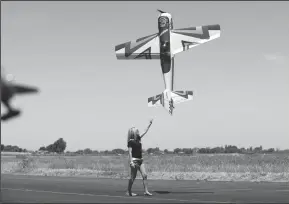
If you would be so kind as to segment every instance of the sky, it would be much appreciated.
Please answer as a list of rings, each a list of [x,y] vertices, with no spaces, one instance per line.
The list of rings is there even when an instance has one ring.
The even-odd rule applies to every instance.
[[[128,129],[132,126],[138,127],[141,132],[145,130],[151,117],[155,118],[150,130],[143,139],[143,148],[156,147],[164,149],[222,146],[228,144],[240,147],[261,146],[265,148],[288,148],[289,140],[289,39],[289,26],[285,19],[289,19],[288,2],[165,2],[80,2],[75,1],[57,2],[17,2],[1,1],[1,64],[6,74],[13,75],[15,83],[37,86],[40,90],[40,95],[16,96],[12,101],[15,106],[23,111],[21,116],[1,125],[1,144],[17,145],[22,148],[36,150],[43,145],[47,146],[62,137],[67,143],[66,150],[73,151],[86,148],[94,150],[102,150],[118,148],[126,149],[126,140]],[[158,8],[172,14],[175,28],[180,28],[203,25],[220,24],[222,37],[179,54],[175,58],[175,90],[194,90],[194,100],[176,105],[173,117],[163,108],[148,108],[147,99],[163,92],[164,84],[159,60],[117,60],[114,49],[116,45],[158,32],[157,28]],[[1,103],[1,113],[6,112]]]

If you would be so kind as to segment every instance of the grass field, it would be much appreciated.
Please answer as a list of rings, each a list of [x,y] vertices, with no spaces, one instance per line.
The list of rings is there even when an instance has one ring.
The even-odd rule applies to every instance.
[[[289,182],[289,154],[257,154],[255,155],[205,155],[183,156],[168,155],[154,156],[145,156],[144,161],[148,175],[150,179],[196,180],[208,180],[231,181],[262,181]],[[127,179],[129,174],[128,161],[127,156],[49,156],[28,156],[24,155],[12,156],[2,156],[1,163],[1,173],[10,173],[36,175],[51,176],[90,176],[102,178],[116,178]]]

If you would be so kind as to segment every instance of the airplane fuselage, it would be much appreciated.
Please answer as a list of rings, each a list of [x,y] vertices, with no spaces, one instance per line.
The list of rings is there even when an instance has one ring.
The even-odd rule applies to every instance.
[[[3,120],[7,120],[14,117],[19,115],[20,114],[20,110],[18,110],[12,107],[12,106],[10,103],[11,97],[12,99],[15,94],[21,94],[36,93],[39,91],[35,88],[21,85],[13,84],[12,84],[6,81],[1,77],[1,102],[7,109],[7,113],[1,115],[1,121]]]
[[[173,107],[173,102],[171,96],[171,91],[173,91],[174,79],[174,58],[171,52],[170,39],[170,30],[173,29],[173,25],[171,15],[167,13],[162,13],[158,19],[158,24],[160,47],[160,57],[161,67],[165,85],[165,90],[162,96],[163,100],[162,104],[172,115]]]
[[[13,91],[9,85],[2,79],[2,76],[1,78],[1,102],[5,103],[9,101],[12,97],[13,95]]]
[[[172,20],[170,14],[164,13],[158,18],[159,39],[160,43],[160,55],[161,67],[164,79],[165,87],[165,89],[171,91],[173,90],[174,66],[174,59],[171,53],[170,38],[170,30],[174,28],[173,27]]]

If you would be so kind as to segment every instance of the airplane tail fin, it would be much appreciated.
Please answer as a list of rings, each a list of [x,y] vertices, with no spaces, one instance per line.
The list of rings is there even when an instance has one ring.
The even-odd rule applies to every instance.
[[[163,106],[172,116],[173,110],[173,101],[169,99],[170,97],[169,98],[168,93],[169,92],[165,91],[164,92],[155,96],[148,98],[148,107],[156,107]]]
[[[40,91],[37,88],[33,87],[26,86],[22,85],[12,85],[13,90],[15,94],[28,94],[33,93],[37,93]]]
[[[172,115],[173,113],[173,109],[176,107],[173,105],[183,102],[188,101],[193,99],[193,91],[164,91],[164,92],[155,96],[148,98],[148,106],[151,107],[157,107],[162,106]]]

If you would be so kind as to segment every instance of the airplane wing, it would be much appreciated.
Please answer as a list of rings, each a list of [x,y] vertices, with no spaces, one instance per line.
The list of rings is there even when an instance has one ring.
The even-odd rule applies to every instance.
[[[151,107],[157,107],[162,105],[161,101],[162,99],[162,94],[161,94],[148,98],[148,106]]]
[[[194,99],[193,98],[193,91],[172,91],[171,93],[172,99],[174,102],[174,104],[176,104],[190,100]]]
[[[13,91],[17,94],[25,94],[36,93],[40,91],[35,87],[32,87],[24,85],[18,85],[14,84],[16,85],[12,85]]]
[[[128,42],[115,46],[115,50],[117,59],[160,59],[160,58],[159,37],[157,33],[148,36],[137,39],[138,40]]]
[[[207,25],[205,26],[191,27],[187,28],[175,29],[171,30],[171,51],[173,55],[187,50],[199,45],[210,41],[220,37],[220,33],[221,33],[220,29],[220,25]]]

